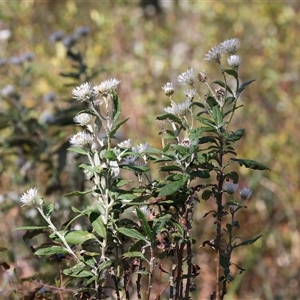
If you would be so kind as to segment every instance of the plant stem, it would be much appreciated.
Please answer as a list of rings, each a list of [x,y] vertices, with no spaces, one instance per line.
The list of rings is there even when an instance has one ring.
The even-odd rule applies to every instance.
[[[218,174],[218,192],[216,196],[217,211],[216,232],[215,249],[216,247],[216,300],[220,300],[223,299],[222,293],[220,287],[220,272],[221,268],[220,259],[221,250],[220,248],[222,232],[222,223],[221,225],[222,219],[223,206],[222,203],[222,192],[224,180],[223,169],[223,147],[224,147],[222,135],[220,133],[219,138],[220,144],[218,158],[219,169]]]

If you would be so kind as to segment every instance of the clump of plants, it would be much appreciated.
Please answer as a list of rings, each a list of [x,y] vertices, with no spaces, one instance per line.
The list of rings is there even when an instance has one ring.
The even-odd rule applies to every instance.
[[[238,158],[234,145],[244,136],[244,129],[232,129],[232,121],[238,109],[242,107],[238,101],[241,94],[254,80],[247,81],[241,84],[238,73],[242,61],[236,53],[240,41],[235,38],[223,42],[209,51],[205,57],[206,61],[219,69],[221,79],[210,82],[205,72],[190,69],[178,76],[178,81],[185,89],[183,95],[176,91],[172,83],[168,82],[161,88],[171,102],[156,119],[165,124],[160,133],[162,148],[154,148],[146,142],[135,146],[131,140],[117,140],[118,133],[128,118],[121,119],[121,103],[117,91],[120,80],[113,78],[96,85],[86,82],[73,89],[73,97],[85,105],[84,110],[79,111],[73,121],[83,129],[70,138],[70,151],[86,159],[78,166],[82,171],[88,184],[86,190],[72,191],[65,196],[70,197],[83,196],[90,201],[86,207],[72,207],[73,218],[62,224],[53,224],[52,219],[55,205],[43,198],[34,186],[19,198],[24,205],[35,207],[44,219],[44,224],[18,228],[32,232],[38,230],[46,233],[52,242],[42,244],[34,250],[35,255],[58,260],[63,271],[57,286],[63,299],[63,293],[72,288],[76,299],[192,299],[197,291],[196,279],[201,271],[201,265],[209,262],[195,261],[194,256],[199,247],[209,246],[215,253],[215,290],[210,299],[224,299],[228,286],[234,279],[233,268],[237,268],[241,274],[245,270],[232,261],[232,254],[237,248],[254,243],[260,236],[244,241],[239,233],[242,225],[238,220],[238,211],[246,208],[245,203],[253,194],[251,189],[239,185],[239,174],[231,168],[235,163],[254,170],[267,170],[267,166],[252,160]],[[203,223],[208,218],[214,218],[215,235],[205,241],[195,240],[193,228],[193,214],[204,214]],[[204,212],[196,209],[198,201],[211,201],[214,208]],[[160,178],[154,178],[153,174],[157,174],[159,169]],[[84,219],[83,225],[77,226]],[[228,59],[223,63],[224,56]]]

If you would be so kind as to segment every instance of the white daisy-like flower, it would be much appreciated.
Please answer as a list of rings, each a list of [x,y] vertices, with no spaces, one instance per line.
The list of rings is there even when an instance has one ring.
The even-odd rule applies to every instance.
[[[92,88],[90,84],[91,83],[85,82],[87,83],[84,83],[79,86],[78,86],[72,91],[73,97],[74,98],[77,100],[82,101],[89,101],[91,97],[92,93]]]
[[[241,200],[244,201],[250,199],[252,197],[253,193],[251,189],[245,187],[239,192],[240,194]]]
[[[171,103],[171,107],[163,108],[164,112],[176,115],[182,115],[189,111],[190,107],[190,106],[192,103],[189,98],[185,101],[177,104],[173,102]]]
[[[131,140],[132,139],[129,139],[125,140],[117,144],[120,148],[130,148],[132,147]]]
[[[92,144],[94,140],[94,139],[93,135],[88,133],[84,131],[81,131],[79,132],[73,136],[72,136],[70,140],[70,144],[75,147],[83,148],[89,145],[93,145]]]
[[[220,59],[222,55],[222,52],[220,46],[216,46],[209,50],[209,51],[205,56],[205,60],[208,61],[220,63]]]
[[[226,40],[220,44],[220,47],[222,51],[230,55],[234,55],[237,51],[237,48],[240,42],[239,39],[235,38],[231,39]]]
[[[142,143],[136,147],[133,148],[133,151],[139,153],[143,153],[149,148],[149,144],[147,143]]]
[[[38,195],[38,191],[37,188],[33,187],[35,188],[31,188],[20,197],[20,201],[24,204],[21,206],[28,205],[34,207],[41,207],[43,206],[43,202],[42,198]]]
[[[237,70],[239,67],[241,63],[241,58],[237,55],[231,55],[227,60],[229,67],[230,65],[233,69]]]
[[[87,113],[82,113],[78,115],[73,118],[74,122],[77,123],[81,126],[85,126],[89,125],[92,119],[92,115],[91,115]]]
[[[236,192],[238,188],[238,184],[233,184],[235,183],[227,182],[229,183],[225,183],[223,187],[224,191],[225,191],[229,194],[232,195]]]
[[[197,79],[197,75],[192,67],[191,69],[190,69],[183,73],[178,76],[178,82],[181,84],[193,86],[194,83]]]
[[[173,94],[174,92],[174,88],[172,83],[168,82],[162,87],[162,89],[167,97],[168,96],[169,96]]]
[[[113,79],[109,79],[100,83],[99,85],[93,87],[93,93],[98,96],[99,95],[107,94],[111,92],[116,89],[120,82],[120,81],[114,78]]]

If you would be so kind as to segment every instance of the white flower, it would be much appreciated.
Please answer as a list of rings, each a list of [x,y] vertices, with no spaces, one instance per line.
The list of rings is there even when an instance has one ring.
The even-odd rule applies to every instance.
[[[209,50],[209,51],[205,56],[205,60],[208,61],[210,61],[220,63],[220,59],[222,55],[221,48],[218,46],[216,46]]]
[[[130,148],[132,147],[131,140],[132,139],[128,139],[126,140],[121,142],[117,144],[120,148]]]
[[[247,188],[244,187],[239,193],[240,193],[240,196],[242,201],[250,199],[252,197],[253,193],[251,189]]]
[[[127,165],[136,165],[136,163],[138,159],[138,157],[133,155],[131,155],[124,158],[124,164]]]
[[[149,147],[149,144],[147,143],[142,143],[136,147],[133,148],[133,152],[142,153],[146,151]]]
[[[168,96],[169,96],[173,94],[174,92],[174,88],[172,83],[169,82],[165,84],[162,88],[162,89],[167,97]]]
[[[190,69],[183,73],[178,76],[178,82],[181,84],[193,86],[194,82],[197,80],[197,76],[193,68]]]
[[[81,131],[79,132],[73,136],[72,136],[70,140],[70,144],[75,147],[83,148],[87,146],[88,145],[92,145],[94,139],[93,135],[90,134],[84,131]]]
[[[9,84],[9,85],[4,86],[2,90],[1,91],[1,95],[6,98],[7,97],[11,96],[15,94],[15,89],[13,85]]]
[[[89,101],[91,97],[92,93],[92,89],[90,83],[86,82],[87,83],[84,83],[79,86],[78,86],[72,91],[73,97],[74,98],[77,100],[82,101]]]
[[[230,65],[233,69],[237,70],[240,65],[241,61],[241,58],[239,56],[235,55],[231,55],[227,60],[229,67]]]
[[[89,125],[92,119],[92,115],[91,115],[87,113],[82,113],[74,117],[74,119],[73,119],[75,123],[77,123],[81,126],[85,126]]]
[[[232,195],[236,192],[238,188],[238,184],[233,184],[235,183],[227,182],[229,183],[225,183],[223,187],[224,191],[225,191],[229,194]]]
[[[171,103],[171,107],[164,108],[163,110],[167,113],[181,115],[186,113],[190,108],[190,106],[192,103],[189,98],[185,101],[177,104],[173,102]]]
[[[230,55],[234,55],[237,51],[237,48],[240,42],[239,39],[235,38],[231,39],[226,40],[220,44],[220,47],[222,51]]]
[[[39,197],[38,193],[37,188],[30,188],[28,191],[23,194],[20,198],[20,201],[24,204],[21,206],[27,205],[35,207],[42,207],[43,205],[43,200]]]
[[[115,79],[110,79],[102,82],[98,85],[93,87],[93,92],[95,95],[106,94],[111,92],[116,89],[120,82],[120,81],[114,78]]]

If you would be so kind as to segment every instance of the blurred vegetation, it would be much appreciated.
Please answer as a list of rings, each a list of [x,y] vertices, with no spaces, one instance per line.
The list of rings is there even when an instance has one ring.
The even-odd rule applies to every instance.
[[[71,99],[71,92],[75,85],[88,79],[95,84],[106,79],[115,77],[121,80],[119,94],[123,103],[123,115],[131,117],[121,139],[131,138],[138,143],[147,141],[156,146],[161,143],[157,133],[163,125],[154,119],[168,103],[160,87],[168,81],[176,82],[176,75],[192,67],[196,70],[208,70],[209,80],[214,81],[213,67],[204,61],[204,55],[211,47],[228,38],[236,37],[241,40],[239,53],[242,58],[241,79],[257,79],[241,98],[246,107],[237,112],[234,127],[247,129],[244,144],[237,144],[239,156],[257,160],[271,167],[271,172],[258,173],[241,169],[243,182],[254,190],[254,197],[248,204],[248,213],[243,216],[243,228],[247,228],[247,236],[264,235],[257,243],[240,251],[235,262],[242,261],[247,270],[241,277],[237,277],[231,285],[226,299],[300,299],[300,240],[299,225],[300,207],[297,200],[300,195],[300,156],[299,152],[300,128],[299,60],[300,4],[296,2],[269,2],[243,1],[237,2],[161,1],[155,6],[148,5],[147,1],[103,1],[99,2],[77,1],[34,1],[9,1],[0,3],[0,87],[2,91],[0,97],[0,201],[1,205],[0,254],[1,271],[0,276],[0,299],[19,299],[13,290],[18,290],[21,295],[32,292],[42,282],[53,284],[59,280],[59,268],[52,268],[54,263],[35,258],[29,247],[35,245],[19,232],[12,232],[13,228],[22,225],[39,224],[35,212],[21,209],[18,200],[20,195],[31,186],[37,186],[46,196],[48,201],[56,202],[56,216],[60,223],[68,221],[70,208],[74,200],[62,197],[66,192],[83,187],[83,179],[76,167],[78,158],[66,153],[69,136],[75,132],[72,118],[81,105]],[[201,247],[197,252],[197,262],[201,267],[198,285],[198,299],[208,299],[214,284],[214,266],[210,250]],[[203,221],[203,215],[209,205],[209,201],[199,205],[196,217],[199,244],[209,236],[213,225]],[[82,53],[84,63],[79,74],[73,79],[62,74],[73,72],[76,62],[70,53]],[[90,34],[80,36],[70,48],[71,38],[81,26],[89,26]],[[53,33],[59,30],[64,33],[64,39],[55,43]],[[56,299],[46,294],[48,288],[44,286],[42,299]],[[10,30],[10,37],[5,39],[5,30]],[[77,199],[78,203],[85,203],[86,199]],[[6,85],[13,85],[15,89],[8,89]]]

